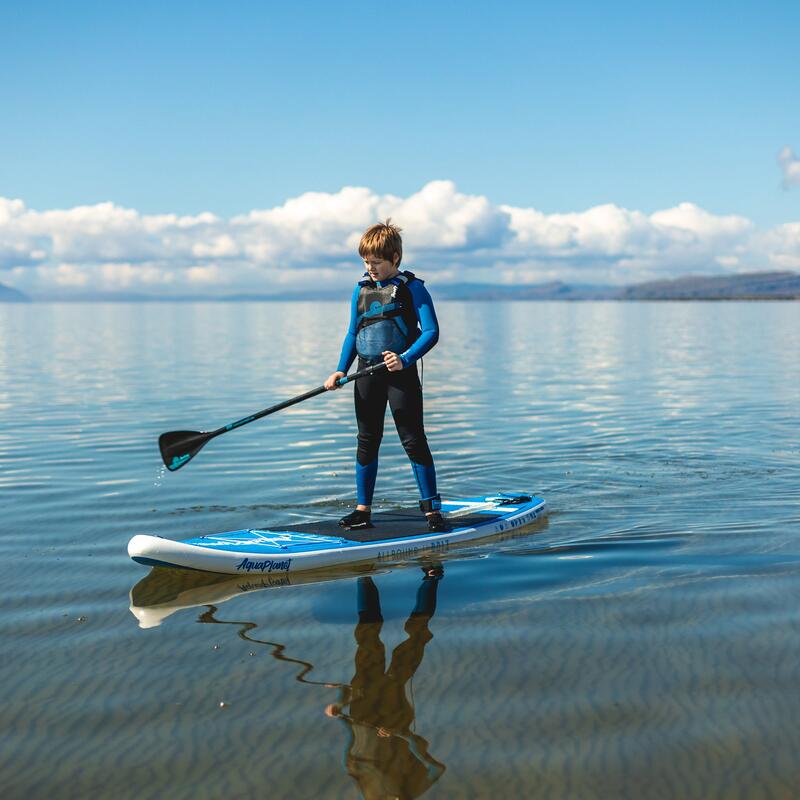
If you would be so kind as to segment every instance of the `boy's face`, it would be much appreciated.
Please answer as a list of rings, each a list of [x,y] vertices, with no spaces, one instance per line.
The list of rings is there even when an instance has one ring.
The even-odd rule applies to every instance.
[[[399,258],[396,254],[391,261],[384,259],[376,255],[370,255],[363,259],[366,269],[371,279],[375,281],[383,281],[395,275],[397,271],[397,263]]]

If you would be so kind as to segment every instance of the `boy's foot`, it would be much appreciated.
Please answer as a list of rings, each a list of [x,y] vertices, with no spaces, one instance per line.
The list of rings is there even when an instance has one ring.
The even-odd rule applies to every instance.
[[[372,528],[371,519],[371,515],[369,511],[362,511],[357,509],[345,516],[339,521],[339,525],[346,529],[359,529]]]
[[[444,574],[444,568],[439,562],[434,565],[431,564],[421,567],[424,574],[423,580],[427,580],[431,579],[440,580]]]
[[[429,531],[434,532],[446,532],[452,530],[450,525],[440,512],[436,511],[426,515],[428,524]]]

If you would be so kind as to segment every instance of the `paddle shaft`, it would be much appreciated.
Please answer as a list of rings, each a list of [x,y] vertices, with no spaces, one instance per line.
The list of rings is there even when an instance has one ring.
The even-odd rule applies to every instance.
[[[172,431],[162,434],[159,438],[159,447],[165,466],[171,471],[175,471],[187,463],[213,438],[227,432],[327,391],[324,385],[312,390],[272,406],[261,411],[223,426],[212,432],[188,431]],[[381,362],[347,376],[337,379],[337,385],[342,386],[349,382],[371,375],[387,368],[385,363]]]
[[[228,424],[208,434],[209,439],[232,430],[281,410],[328,391],[324,385],[272,406],[254,414]],[[338,379],[337,384],[341,386],[361,378],[369,376],[386,368],[386,364],[382,362]]]

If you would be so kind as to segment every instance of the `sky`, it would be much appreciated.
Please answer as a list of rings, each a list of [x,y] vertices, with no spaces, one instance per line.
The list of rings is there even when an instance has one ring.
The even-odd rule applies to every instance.
[[[682,275],[800,268],[800,2],[565,2],[406,2],[390,5],[361,2],[158,2],[0,2],[0,282],[40,295],[120,290],[154,293],[278,291],[301,280],[333,285],[351,283],[359,268],[354,248],[362,229],[387,214],[404,228],[407,265],[435,280],[537,283],[550,280],[620,283]]]

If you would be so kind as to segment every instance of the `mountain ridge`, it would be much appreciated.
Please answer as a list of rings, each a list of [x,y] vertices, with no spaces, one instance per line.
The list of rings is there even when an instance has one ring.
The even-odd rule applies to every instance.
[[[22,302],[24,303],[31,302],[31,298],[23,292],[14,288],[0,283],[0,302]]]
[[[434,293],[437,299],[468,301],[587,301],[610,300],[622,301],[697,300],[800,300],[800,272],[774,271],[722,276],[692,275],[618,286],[598,284],[569,284],[558,280],[537,284],[485,284],[481,283],[437,284]],[[61,295],[53,293],[30,297],[16,289],[0,284],[0,302],[254,302],[316,300],[341,300],[342,289],[306,289],[278,294],[243,292],[214,296],[191,294],[172,296],[158,296],[137,292],[85,292],[81,294]]]

